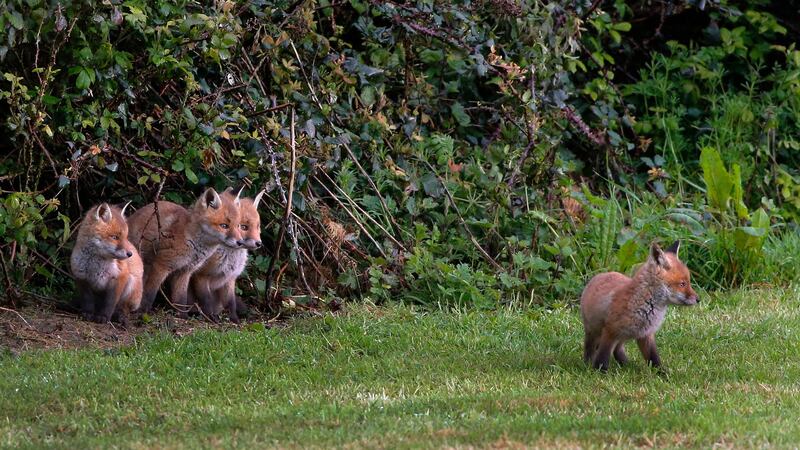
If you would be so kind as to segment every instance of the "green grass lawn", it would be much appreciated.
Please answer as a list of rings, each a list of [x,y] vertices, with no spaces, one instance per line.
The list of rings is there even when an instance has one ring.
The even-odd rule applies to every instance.
[[[623,369],[614,364],[606,375],[585,367],[581,358],[582,329],[577,309],[452,313],[419,311],[408,307],[367,308],[353,305],[346,315],[293,319],[286,328],[225,333],[206,331],[187,337],[153,336],[121,350],[39,351],[0,357],[0,445],[11,447],[180,447],[367,447],[488,446],[591,447],[610,446],[709,447],[716,443],[727,447],[800,446],[800,290],[761,290],[706,297],[699,307],[672,309],[657,339],[667,376],[644,366],[634,342],[628,344],[631,363]]]

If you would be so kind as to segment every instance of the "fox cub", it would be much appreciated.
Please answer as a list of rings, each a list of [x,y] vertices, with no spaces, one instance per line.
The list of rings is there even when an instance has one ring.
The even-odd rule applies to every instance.
[[[205,264],[192,274],[190,295],[200,298],[204,296],[212,298],[212,310],[209,316],[212,320],[216,321],[220,312],[227,306],[230,319],[235,323],[239,322],[235,292],[235,282],[246,266],[248,250],[258,249],[262,244],[260,236],[260,218],[257,208],[264,191],[256,195],[255,199],[245,198],[239,200],[239,194],[235,198],[230,190],[226,190],[222,195],[223,202],[233,202],[238,200],[240,205],[240,227],[242,234],[242,248],[235,248],[220,246],[214,254],[206,260]]]
[[[127,327],[127,315],[139,307],[142,295],[143,265],[138,252],[128,239],[128,226],[124,217],[124,210],[102,203],[89,210],[79,228],[75,245],[71,255],[71,270],[76,282],[81,312],[85,319],[101,323],[109,322],[114,315]]]
[[[667,305],[696,305],[700,300],[691,286],[689,269],[678,258],[680,242],[677,241],[664,251],[655,242],[651,246],[649,257],[632,278],[617,272],[600,273],[589,281],[581,296],[581,313],[585,331],[584,360],[603,371],[607,370],[611,353],[621,365],[627,362],[624,346],[626,341],[636,339],[643,356],[652,366],[659,367],[661,363],[654,337],[665,317]]]
[[[214,189],[208,188],[189,210],[172,202],[162,201],[157,202],[158,216],[152,203],[136,211],[129,219],[132,242],[139,250],[146,264],[142,305],[142,311],[149,312],[160,287],[169,276],[171,281],[170,300],[177,305],[188,307],[187,293],[191,276],[221,245],[235,250],[243,245],[239,223],[239,201],[224,201]],[[199,299],[202,310],[208,314],[211,310],[211,298],[202,295]],[[187,307],[178,312],[180,317],[187,317]]]

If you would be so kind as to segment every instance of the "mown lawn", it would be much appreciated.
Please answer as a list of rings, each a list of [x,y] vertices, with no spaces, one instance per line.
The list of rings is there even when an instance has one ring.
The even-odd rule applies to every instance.
[[[665,376],[644,366],[633,342],[629,345],[630,365],[601,374],[584,366],[580,356],[581,326],[577,309],[458,313],[424,312],[407,307],[372,308],[352,306],[346,315],[294,319],[287,328],[223,333],[208,331],[180,339],[162,335],[138,341],[136,346],[114,351],[42,351],[0,356],[0,444],[7,447],[120,448],[272,447],[363,447],[382,448],[468,446],[600,447],[605,446],[709,447],[715,444],[735,448],[763,446],[790,447],[800,445],[800,290],[761,290],[706,297],[700,307],[671,310],[657,340],[668,372]]]

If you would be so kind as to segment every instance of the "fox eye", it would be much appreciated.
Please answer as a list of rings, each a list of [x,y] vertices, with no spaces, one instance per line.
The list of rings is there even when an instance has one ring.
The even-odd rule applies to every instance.
[[[686,286],[686,282],[685,281],[681,281],[680,283],[680,287],[684,287]]]
[[[240,227],[241,230],[247,231],[249,227],[247,225],[243,224],[241,224]]]
[[[220,223],[220,227],[224,229],[228,229],[229,227],[230,226],[226,223],[222,223],[221,225]]]
[[[117,235],[110,235],[111,239],[115,241],[119,240],[119,236]]]

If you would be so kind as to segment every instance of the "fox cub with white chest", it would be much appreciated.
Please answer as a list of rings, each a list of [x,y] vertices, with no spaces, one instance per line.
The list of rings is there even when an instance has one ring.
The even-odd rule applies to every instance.
[[[621,365],[627,362],[624,346],[625,342],[635,338],[645,360],[654,367],[662,365],[657,350],[654,336],[663,322],[668,305],[696,305],[700,300],[690,284],[690,273],[687,267],[678,257],[680,243],[677,241],[664,251],[655,242],[651,246],[649,257],[632,278],[617,272],[609,272],[598,274],[589,281],[581,296],[581,312],[585,333],[584,360],[601,370],[606,371],[612,354]]]
[[[88,320],[103,323],[109,322],[113,316],[127,326],[127,315],[138,308],[141,301],[143,285],[143,264],[139,254],[128,239],[128,227],[124,214],[125,207],[121,210],[106,203],[103,203],[89,210],[79,228],[75,246],[71,255],[71,270],[76,282],[82,315]]]

